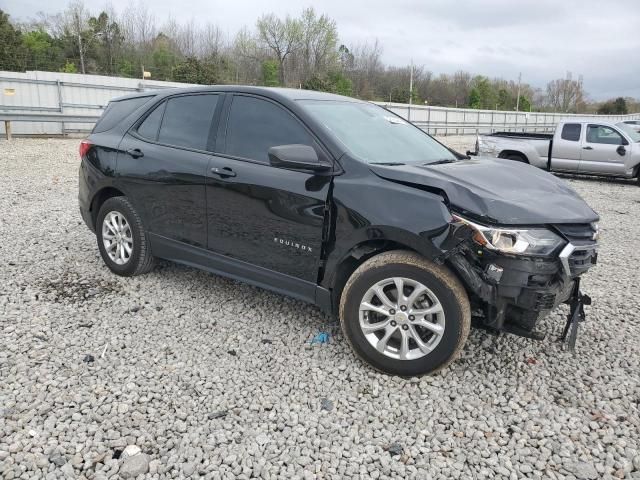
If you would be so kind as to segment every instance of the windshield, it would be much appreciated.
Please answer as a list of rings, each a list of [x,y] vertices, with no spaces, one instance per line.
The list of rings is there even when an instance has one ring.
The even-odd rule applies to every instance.
[[[621,122],[622,123],[617,123],[616,126],[622,130],[628,137],[630,137],[633,142],[640,142],[640,133],[635,130],[631,125]]]
[[[455,161],[456,157],[445,147],[437,142],[421,130],[399,117],[376,105],[363,103],[335,101],[302,100],[301,104],[306,111],[344,145],[347,150],[358,159],[369,164],[422,164]]]

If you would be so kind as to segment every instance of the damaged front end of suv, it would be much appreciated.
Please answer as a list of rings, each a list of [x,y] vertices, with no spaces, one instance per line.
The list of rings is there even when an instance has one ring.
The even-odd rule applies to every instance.
[[[595,222],[584,224],[563,224],[525,227],[521,226],[513,227],[486,225],[453,212],[448,238],[443,245],[445,253],[441,259],[453,268],[466,284],[477,323],[481,326],[492,330],[506,332],[534,339],[542,339],[545,335],[536,329],[537,322],[560,304],[567,303],[571,305],[564,336],[571,330],[571,348],[575,343],[577,332],[577,322],[584,319],[583,304],[590,304],[590,299],[580,291],[580,278],[597,260],[597,246],[598,228]]]

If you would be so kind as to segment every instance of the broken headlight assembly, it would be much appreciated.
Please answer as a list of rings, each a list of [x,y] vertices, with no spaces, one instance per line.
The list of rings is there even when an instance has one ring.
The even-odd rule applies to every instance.
[[[564,239],[547,228],[521,228],[516,229],[482,225],[466,219],[456,214],[452,214],[455,223],[459,223],[465,225],[473,230],[472,238],[478,244],[488,249],[501,253],[518,255],[549,256],[566,243]]]

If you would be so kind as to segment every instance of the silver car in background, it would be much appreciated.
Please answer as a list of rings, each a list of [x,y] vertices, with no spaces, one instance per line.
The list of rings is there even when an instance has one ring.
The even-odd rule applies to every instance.
[[[565,119],[558,124],[554,134],[521,133],[513,132],[500,132],[488,135],[479,135],[476,142],[476,155],[492,156],[524,162],[549,171],[610,176],[628,178],[637,178],[640,186],[640,133],[629,124],[624,122],[615,123],[594,119]]]

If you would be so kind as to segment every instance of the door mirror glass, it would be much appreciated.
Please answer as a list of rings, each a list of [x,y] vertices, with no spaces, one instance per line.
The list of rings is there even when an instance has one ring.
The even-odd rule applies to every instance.
[[[272,147],[268,149],[268,156],[271,165],[275,167],[319,171],[326,171],[330,169],[329,165],[320,162],[319,158],[315,150],[311,147],[307,145],[297,144],[291,144],[289,145],[281,145]]]

